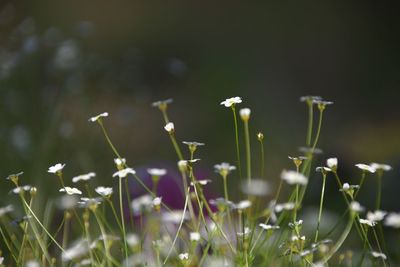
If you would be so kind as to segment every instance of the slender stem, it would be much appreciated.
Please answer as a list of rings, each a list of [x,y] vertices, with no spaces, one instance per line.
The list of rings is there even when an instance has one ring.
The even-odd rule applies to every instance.
[[[126,235],[124,216],[123,206],[122,195],[122,179],[124,178],[119,177],[119,196],[120,212],[122,228],[123,236],[124,243],[125,253],[126,260],[128,260],[128,248],[127,244]]]
[[[312,148],[312,153],[314,153],[314,151],[318,142],[320,135],[323,117],[323,111],[325,110],[320,110],[319,113],[319,119],[317,131],[316,135]]]
[[[70,215],[68,211],[64,211],[64,221],[63,234],[62,245],[63,247],[67,247],[67,242],[69,233],[69,229],[70,223],[69,225]],[[63,260],[62,265],[63,266],[65,266],[65,262]]]
[[[378,180],[377,188],[376,205],[376,210],[379,210],[381,206],[381,201],[382,185],[382,171],[378,170],[378,178],[377,176]]]
[[[174,134],[170,134],[170,137],[173,144],[175,150],[179,159],[179,160],[183,160],[183,156],[178,144],[177,143],[176,139]]]
[[[245,137],[246,153],[246,161],[247,173],[247,177],[248,181],[251,181],[251,149],[250,144],[249,129],[248,120],[244,120],[244,133]]]
[[[326,180],[326,175],[327,174],[323,173],[323,181],[321,193],[320,202],[319,212],[318,216],[317,225],[316,233],[314,241],[316,243],[318,239],[319,230],[321,218],[323,205],[324,197],[325,188]]]
[[[234,119],[235,133],[236,150],[237,158],[238,167],[240,179],[242,179],[242,171],[240,157],[240,148],[239,144],[238,129],[237,117],[235,107],[234,105],[231,105]]]
[[[107,245],[108,238],[104,229],[104,227],[95,210],[92,210],[92,211],[99,226],[103,241],[104,248],[105,250],[105,254],[108,267],[109,266],[113,266],[111,263],[112,258],[110,254],[109,247],[108,243]],[[128,258],[125,259],[128,260]]]
[[[101,119],[98,120],[98,124],[99,124],[108,143],[116,156],[120,159],[122,158],[113,144],[105,128]]]
[[[362,171],[362,175],[360,181],[360,183],[358,188],[355,192],[354,195],[354,199],[356,199],[356,196],[357,198],[359,192],[361,188],[364,183],[366,175],[366,172],[364,171]]]
[[[299,186],[297,183],[295,190],[295,205],[293,218],[293,222],[296,222],[297,218],[297,214],[299,203],[298,204],[299,192]]]
[[[128,204],[128,207],[131,207],[129,206],[131,202],[131,197],[129,187],[129,180],[127,179],[125,179],[125,192]],[[133,212],[131,208],[128,208],[129,212],[129,218],[131,229],[132,232],[134,229],[134,225]]]
[[[312,132],[313,120],[313,103],[311,102],[307,102],[308,108],[308,125],[306,141],[306,145],[309,146],[311,145]]]
[[[261,175],[261,178],[264,178],[264,171],[265,165],[264,160],[265,162],[264,147],[263,140],[259,140],[260,144],[261,154],[261,173],[260,171]]]
[[[380,253],[382,253],[382,251],[378,237],[376,232],[374,228],[372,228],[375,239]],[[384,259],[382,258],[383,265],[386,267],[386,263]]]
[[[116,212],[114,205],[110,199],[108,198],[106,199],[110,206],[113,214],[121,231],[122,233],[123,231],[123,229],[119,218]]]

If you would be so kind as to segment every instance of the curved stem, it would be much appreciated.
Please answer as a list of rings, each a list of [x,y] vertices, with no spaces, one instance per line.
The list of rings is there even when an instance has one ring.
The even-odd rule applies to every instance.
[[[311,145],[312,132],[313,120],[313,103],[311,102],[306,104],[308,105],[308,125],[306,141],[306,145],[309,146]]]
[[[237,117],[235,107],[236,106],[232,105],[232,110],[234,119],[235,133],[236,150],[237,158],[238,167],[240,179],[242,179],[242,171],[240,157],[240,150],[238,134],[238,128]]]
[[[314,241],[316,243],[318,239],[319,230],[321,218],[323,205],[324,197],[325,188],[326,180],[326,174],[323,173],[323,181],[321,193],[320,202],[319,212],[318,216],[317,225],[316,233]]]

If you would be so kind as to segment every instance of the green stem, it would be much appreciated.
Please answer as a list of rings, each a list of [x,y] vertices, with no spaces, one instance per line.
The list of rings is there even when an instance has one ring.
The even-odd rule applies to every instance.
[[[180,149],[178,143],[177,145],[176,139],[174,134],[170,134],[170,137],[173,144],[175,150],[178,156],[179,160],[183,160],[183,156]]]
[[[354,194],[354,199],[356,199],[356,196],[357,198],[359,192],[361,188],[364,183],[366,175],[365,171],[362,171],[362,175],[360,181],[359,187],[358,188]]]
[[[316,243],[318,239],[318,236],[320,224],[322,212],[324,197],[325,188],[326,180],[326,175],[327,174],[323,173],[323,181],[321,193],[320,202],[319,212],[318,216],[317,225],[316,233],[314,241]]]
[[[122,228],[124,245],[125,253],[126,260],[128,260],[128,249],[126,237],[126,232],[123,209],[122,192],[122,179],[124,178],[119,177],[119,196],[120,212]]]
[[[379,169],[378,172],[378,181],[377,188],[376,205],[376,210],[379,210],[381,206],[381,200],[382,184],[382,173]]]
[[[306,145],[309,146],[311,145],[312,132],[313,120],[313,103],[311,102],[307,102],[308,108],[308,127],[306,141]]]
[[[265,166],[264,162],[265,158],[263,157],[265,157],[264,152],[264,145],[262,140],[260,140],[261,157],[261,178],[264,178],[264,170]]]
[[[250,183],[251,180],[251,149],[250,144],[249,129],[248,120],[245,120],[244,123],[244,130],[246,149],[246,156],[247,178]]]
[[[232,104],[232,110],[234,119],[235,133],[236,150],[237,158],[238,168],[239,172],[240,180],[242,180],[242,171],[240,157],[240,148],[239,144],[238,129],[237,117],[234,104],[233,106]]]

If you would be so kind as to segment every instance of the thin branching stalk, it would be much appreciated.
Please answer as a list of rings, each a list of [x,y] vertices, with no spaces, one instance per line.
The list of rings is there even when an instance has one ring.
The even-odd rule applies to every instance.
[[[306,140],[306,145],[309,147],[311,144],[312,133],[313,123],[313,106],[314,106],[312,101],[308,101],[310,102],[307,102],[308,110],[308,126]]]
[[[323,207],[324,195],[325,191],[326,177],[326,173],[323,173],[323,182],[321,192],[320,203],[318,216],[317,223],[317,227],[315,236],[314,241],[315,244],[318,240],[318,237],[320,225],[322,212]]]

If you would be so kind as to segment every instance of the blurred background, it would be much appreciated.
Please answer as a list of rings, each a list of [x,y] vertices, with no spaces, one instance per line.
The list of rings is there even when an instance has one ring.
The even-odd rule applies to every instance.
[[[4,177],[24,170],[23,182],[35,184],[49,195],[57,195],[58,182],[46,170],[57,162],[66,163],[65,176],[70,177],[91,171],[96,171],[98,184],[112,185],[113,156],[98,126],[87,121],[89,117],[105,111],[110,113],[105,124],[116,146],[131,165],[138,168],[160,166],[175,168],[177,159],[169,139],[160,112],[150,104],[161,99],[174,98],[169,110],[171,119],[175,124],[178,141],[197,141],[207,143],[198,153],[203,177],[214,180],[215,191],[222,183],[213,170],[213,165],[224,161],[235,163],[235,149],[232,114],[229,109],[218,104],[227,97],[241,96],[244,100],[240,107],[249,107],[252,111],[251,124],[254,174],[259,175],[259,148],[255,134],[260,130],[265,134],[266,178],[274,187],[282,169],[294,168],[286,156],[299,156],[298,147],[304,146],[307,122],[306,105],[298,101],[301,95],[319,95],[336,103],[326,109],[319,147],[325,152],[316,159],[322,165],[327,157],[339,157],[339,172],[343,180],[357,184],[361,173],[354,167],[355,163],[380,162],[390,164],[395,169],[385,175],[383,209],[399,211],[400,116],[400,18],[397,6],[374,2],[307,2],[286,4],[282,2],[264,1],[250,4],[205,2],[199,3],[129,1],[110,4],[106,1],[1,1],[0,14],[0,176]],[[361,203],[373,209],[376,179],[372,176],[367,178],[365,191],[361,193]],[[321,178],[314,173],[306,202],[318,206]],[[328,182],[328,209],[334,210],[341,199],[333,179]],[[4,182],[0,189],[5,195],[13,187]],[[1,198],[0,205],[6,204],[9,198]],[[237,190],[237,184],[232,181],[231,190]]]

